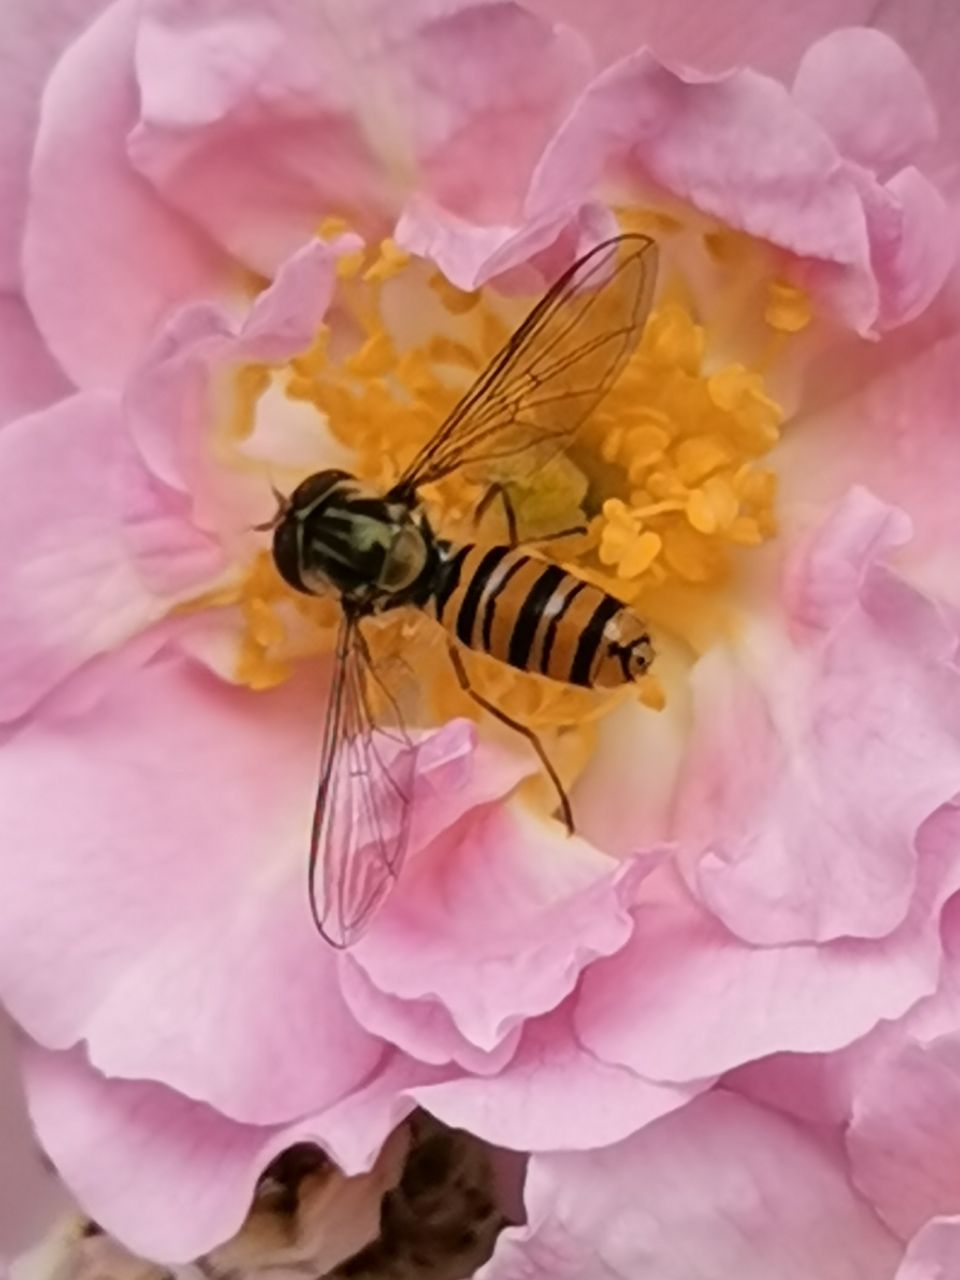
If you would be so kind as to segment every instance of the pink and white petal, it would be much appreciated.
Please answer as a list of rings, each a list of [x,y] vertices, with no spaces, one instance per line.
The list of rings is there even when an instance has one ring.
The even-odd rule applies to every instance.
[[[736,934],[758,944],[885,936],[904,919],[914,890],[918,831],[926,819],[960,792],[960,679],[953,662],[956,629],[929,600],[891,575],[882,564],[908,535],[909,523],[902,513],[857,488],[842,501],[795,554],[786,576],[786,610],[796,633],[790,638],[765,619],[746,620],[735,646],[709,652],[692,672],[693,728],[676,799],[674,836],[685,850],[688,879],[699,899]]]
[[[444,1009],[466,1043],[489,1053],[525,1019],[555,1007],[570,993],[585,965],[624,946],[632,930],[627,905],[639,879],[651,868],[647,861],[622,865],[579,839],[569,837],[558,823],[544,821],[519,804],[478,810],[458,827],[443,832],[409,866],[402,883],[381,914],[376,930],[356,944],[347,963],[356,963],[379,991],[411,1002],[409,1037],[416,1035],[422,1006]]]
[[[783,269],[805,285],[846,324],[862,334],[911,314],[897,296],[904,291],[903,268],[918,261],[917,241],[933,226],[942,231],[945,219],[911,189],[904,203],[892,188],[880,189],[865,169],[844,160],[831,139],[778,82],[749,70],[713,75],[667,67],[643,49],[610,66],[591,83],[545,151],[533,177],[523,214],[531,222],[574,209],[603,183],[622,200],[625,181],[635,197],[659,200],[663,195],[688,202],[703,214],[772,244],[783,252]],[[875,269],[862,185],[865,181],[873,204],[885,198],[884,256]],[[945,279],[950,260],[945,250],[923,259],[931,271],[917,288],[917,297],[931,298]]]
[[[142,119],[130,138],[130,153],[141,172],[231,252],[258,269],[269,272],[329,214],[346,214],[365,234],[387,234],[406,195],[418,188],[478,221],[495,222],[519,206],[534,159],[588,72],[586,50],[572,32],[556,31],[517,4],[495,0],[414,0],[401,6],[366,0],[347,6],[307,6],[285,0],[267,6],[248,0],[232,0],[226,7],[202,0],[150,0],[139,32],[137,57]]]
[[[307,1119],[286,1127],[242,1125],[161,1085],[143,1081],[115,1081],[104,1078],[86,1062],[80,1050],[52,1052],[32,1045],[25,1054],[25,1073],[31,1113],[45,1147],[85,1211],[135,1253],[166,1263],[186,1263],[231,1237],[243,1223],[259,1176],[272,1158],[296,1142],[323,1142],[323,1121]],[[333,1172],[324,1231],[317,1242],[316,1270],[326,1272],[378,1234],[381,1196],[398,1178],[406,1145],[401,1132],[371,1161],[370,1170],[349,1179]],[[382,1132],[377,1150],[389,1135]]]
[[[748,69],[716,76],[666,67],[645,49],[625,57],[594,79],[546,150],[532,181],[525,212],[532,219],[547,209],[570,208],[606,181],[614,181],[621,196],[625,179],[636,195],[656,198],[659,192],[691,203],[702,213],[782,248],[797,259],[809,260],[810,285],[824,294],[856,329],[867,329],[877,319],[878,289],[869,267],[869,249],[861,201],[855,183],[826,134],[801,111],[781,84]]]
[[[793,82],[793,96],[802,109],[822,125],[845,157],[886,178],[907,163],[916,163],[937,137],[937,114],[921,72],[892,38],[876,29],[850,27],[830,32],[810,46],[802,58]]]
[[[912,165],[895,173],[881,188],[858,180],[862,192],[871,248],[871,263],[880,287],[880,310],[876,327],[881,330],[895,329],[923,314],[940,292],[958,258],[955,213],[939,190]]]
[[[945,958],[938,989],[887,1032],[879,1050],[860,1072],[853,1095],[852,1119],[845,1138],[854,1181],[882,1218],[904,1239],[910,1239],[931,1216],[960,1213],[960,1125],[957,1120],[957,1101],[960,1097],[960,898],[954,896],[942,915]]]
[[[42,9],[28,0],[15,0],[4,7],[4,20],[0,29],[0,64],[5,68],[0,84],[0,117],[4,122],[0,146],[0,207],[5,212],[0,228],[0,290],[19,290],[21,281],[20,250],[31,157],[37,127],[41,95],[46,80],[59,55],[112,0],[45,0]]]
[[[619,1141],[682,1104],[711,1084],[707,1081],[681,1086],[662,1085],[645,1079],[626,1068],[603,1062],[580,1044],[573,1029],[570,1006],[564,1006],[544,1017],[526,1022],[519,1047],[509,1063],[494,1075],[460,1075],[447,1080],[415,1086],[408,1091],[423,1107],[453,1127],[460,1127],[499,1147],[520,1151],[587,1150]]]
[[[955,1033],[926,1044],[907,1041],[881,1058],[861,1083],[854,1100],[853,1117],[846,1138],[852,1174],[858,1188],[892,1230],[907,1240],[933,1215],[960,1213],[960,1125],[957,1120],[960,1097],[960,1037]]]
[[[90,659],[109,650],[165,614],[179,593],[198,583],[210,581],[221,565],[219,549],[189,523],[183,498],[156,482],[143,466],[127,435],[119,406],[113,398],[101,393],[82,393],[9,425],[0,435],[0,470],[7,495],[0,521],[0,718],[14,720]]]
[[[897,1245],[851,1188],[836,1152],[796,1124],[738,1097],[719,1091],[702,1096],[617,1145],[591,1152],[533,1156],[526,1179],[527,1224],[502,1233],[492,1259],[478,1274],[477,1280],[608,1280],[725,1280],[735,1275],[740,1280],[850,1280],[891,1275],[900,1254]]]
[[[131,430],[148,466],[161,481],[190,495],[196,520],[228,537],[258,518],[255,507],[265,499],[272,503],[266,479],[227,465],[243,461],[239,445],[237,458],[223,457],[213,445],[219,421],[231,411],[225,386],[237,369],[250,362],[265,363],[281,362],[307,349],[314,339],[332,298],[337,260],[361,243],[355,236],[344,235],[329,244],[313,237],[279,267],[275,280],[252,300],[241,317],[214,303],[195,303],[178,310],[161,326],[132,373],[125,397]],[[324,447],[324,436],[314,416],[315,462],[319,465]],[[283,458],[281,441],[275,456]]]
[[[114,1075],[155,1079],[250,1123],[282,1121],[331,1102],[364,1078],[381,1058],[382,1044],[357,1026],[340,997],[334,958],[315,933],[307,910],[303,863],[314,794],[317,720],[303,708],[322,705],[310,674],[274,692],[256,694],[226,684],[166,646],[144,666],[119,667],[95,706],[47,707],[6,740],[1,767],[7,836],[2,854],[4,882],[16,887],[4,897],[0,981],[10,1010],[33,1036],[55,1048],[86,1038],[93,1063]]]
[[[866,1035],[847,1046],[830,1053],[778,1053],[746,1063],[723,1076],[721,1083],[726,1089],[743,1095],[762,1105],[781,1111],[805,1123],[834,1126],[845,1125],[850,1119],[855,1093],[861,1079],[874,1060],[899,1033],[890,1023],[882,1022]]]
[[[340,995],[337,956],[319,939],[308,912],[305,871],[307,833],[315,796],[317,735],[323,704],[322,672],[315,668],[271,692],[256,693],[226,684],[172,647],[177,634],[144,665],[117,669],[95,706],[47,707],[7,741],[0,765],[8,837],[1,855],[4,878],[17,887],[1,904],[0,981],[9,1006],[31,1035],[54,1048],[86,1039],[92,1064],[113,1076],[154,1079],[246,1123],[277,1123],[328,1105],[358,1085],[380,1061],[385,1045],[358,1025]],[[423,741],[418,754],[418,790],[413,844],[431,838],[433,821],[456,822],[473,803],[490,803],[492,785],[514,785],[518,770],[474,758],[473,730],[458,720]],[[52,793],[59,797],[55,809],[42,799]]]
[[[19,1049],[13,1024],[0,1008],[0,1267],[37,1243],[58,1214],[67,1207],[67,1197],[55,1174],[44,1162],[28,1116],[19,1069]]]
[[[340,984],[343,996],[357,1021],[369,1031],[419,1061],[437,1065],[457,1064],[465,1070],[481,1075],[495,1074],[503,1070],[515,1054],[522,1028],[518,1025],[491,1049],[478,1048],[463,1036],[444,1007],[438,1003],[424,1000],[412,1001],[383,992],[367,975],[363,969],[348,958],[343,962],[340,973]]]
[[[193,297],[224,297],[240,283],[224,256],[178,214],[163,206],[146,181],[132,170],[124,152],[125,135],[135,119],[136,91],[130,62],[139,6],[127,0],[117,0],[68,49],[50,77],[44,95],[32,171],[23,250],[24,290],[42,336],[73,382],[82,387],[118,387],[148,334],[171,307]]]
[[[908,512],[913,528],[913,539],[898,551],[898,566],[919,586],[955,606],[960,600],[954,550],[960,539],[960,512],[953,496],[960,488],[960,433],[956,429],[956,405],[960,396],[960,337],[955,326],[953,332],[928,344],[891,369],[869,369],[852,394],[844,396],[819,413],[806,416],[780,451],[783,509],[787,511],[838,501],[854,483],[866,486],[881,499]],[[813,369],[813,379],[829,378],[835,370]]]
[[[44,407],[69,394],[72,388],[64,374],[48,352],[21,297],[14,293],[0,294],[0,426]]]
[[[567,23],[585,34],[595,52],[606,64],[621,58],[625,51],[648,45],[658,57],[713,73],[735,66],[752,66],[783,79],[790,75],[809,44],[841,25],[869,22],[877,6],[869,0],[808,0],[801,6],[786,0],[726,0],[722,8],[709,0],[688,0],[682,5],[665,5],[658,0],[634,0],[627,6],[620,0],[596,0],[587,7],[578,0],[526,0],[530,8],[551,20]],[[915,9],[930,10],[927,0],[918,0]]]
[[[940,144],[936,149],[938,182],[951,174],[951,189],[956,192],[960,183],[960,115],[954,90],[960,42],[952,0],[911,0],[910,4],[878,5],[871,0],[808,0],[800,6],[785,0],[727,0],[721,8],[710,0],[688,0],[682,5],[665,5],[656,0],[635,0],[627,7],[619,0],[596,0],[587,7],[578,0],[528,0],[529,7],[550,20],[564,22],[584,33],[602,63],[614,62],[627,51],[645,45],[663,60],[717,74],[735,66],[750,66],[789,83],[809,45],[843,27],[865,24],[890,34],[918,68],[938,108],[941,130]],[[845,82],[844,95],[853,87]]]
[[[924,1225],[910,1241],[894,1280],[951,1280],[956,1272],[956,1260],[960,1253],[960,1216],[947,1216],[933,1219]]]
[[[960,196],[960,108],[955,90],[955,71],[960,50],[960,31],[955,20],[956,15],[951,0],[920,0],[909,5],[891,5],[873,6],[871,15],[864,19],[888,33],[905,51],[920,71],[935,104],[939,118],[940,136],[932,161],[938,184],[949,192],[951,200]]]
[[[936,988],[942,953],[938,923],[943,903],[960,885],[957,814],[948,811],[927,823],[921,834],[920,878],[907,920],[883,940],[843,939],[825,945],[797,944],[757,948],[744,943],[683,895],[665,876],[652,877],[641,891],[633,939],[617,955],[594,962],[582,975],[576,1015],[577,1034],[585,1046],[605,1061],[622,1064],[651,1080],[686,1081],[701,1079],[777,1052],[815,1053],[836,1050],[867,1034],[881,1019],[896,1019]]]

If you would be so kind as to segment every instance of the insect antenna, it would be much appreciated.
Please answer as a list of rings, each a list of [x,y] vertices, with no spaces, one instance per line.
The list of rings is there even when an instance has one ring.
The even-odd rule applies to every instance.
[[[277,528],[290,508],[290,502],[287,496],[278,489],[271,480],[270,487],[277,504],[277,509],[273,516],[267,521],[250,526],[251,531],[262,532],[269,532]]]

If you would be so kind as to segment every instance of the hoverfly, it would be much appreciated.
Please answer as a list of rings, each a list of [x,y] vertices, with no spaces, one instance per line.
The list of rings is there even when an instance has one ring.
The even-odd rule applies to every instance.
[[[272,554],[279,573],[297,592],[338,596],[342,609],[322,750],[309,857],[310,905],[317,928],[334,947],[347,947],[358,939],[399,874],[408,840],[415,752],[389,749],[399,741],[377,726],[369,694],[377,684],[405,741],[399,709],[377,674],[361,627],[365,617],[401,607],[421,609],[446,629],[451,660],[462,687],[480,706],[530,739],[556,789],[567,827],[573,829],[571,809],[559,778],[532,730],[512,719],[472,688],[458,645],[478,650],[521,670],[578,686],[610,688],[630,682],[645,673],[654,655],[645,625],[635,613],[598,587],[522,548],[502,483],[492,483],[480,509],[498,492],[504,499],[511,541],[495,547],[447,540],[430,527],[419,490],[462,468],[520,478],[562,451],[610,390],[636,347],[650,310],[657,269],[657,246],[645,235],[623,234],[600,244],[575,262],[554,284],[386,494],[376,494],[343,470],[322,470],[302,481],[265,527],[273,530]]]

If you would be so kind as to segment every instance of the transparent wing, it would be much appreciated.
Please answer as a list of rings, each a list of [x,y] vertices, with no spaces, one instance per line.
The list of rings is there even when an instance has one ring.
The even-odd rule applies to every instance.
[[[650,309],[656,276],[657,248],[651,238],[626,233],[600,244],[576,262],[551,288],[401,476],[393,492],[408,497],[421,485],[433,482],[461,467],[510,461],[510,478],[518,478],[567,446],[616,381],[639,341]]]
[[[408,843],[416,752],[402,725],[399,708],[375,670],[355,615],[345,613],[338,637],[335,666],[322,747],[319,781],[310,847],[309,880],[311,910],[318,929],[332,946],[344,949],[356,942],[398,878]]]

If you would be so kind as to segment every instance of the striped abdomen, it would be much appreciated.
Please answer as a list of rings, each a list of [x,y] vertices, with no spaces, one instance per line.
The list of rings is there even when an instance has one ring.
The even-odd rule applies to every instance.
[[[635,679],[646,671],[654,654],[644,623],[624,605],[598,587],[562,569],[512,547],[464,545],[450,548],[426,607],[461,642],[524,671],[535,672],[566,683],[590,687],[614,687]]]

